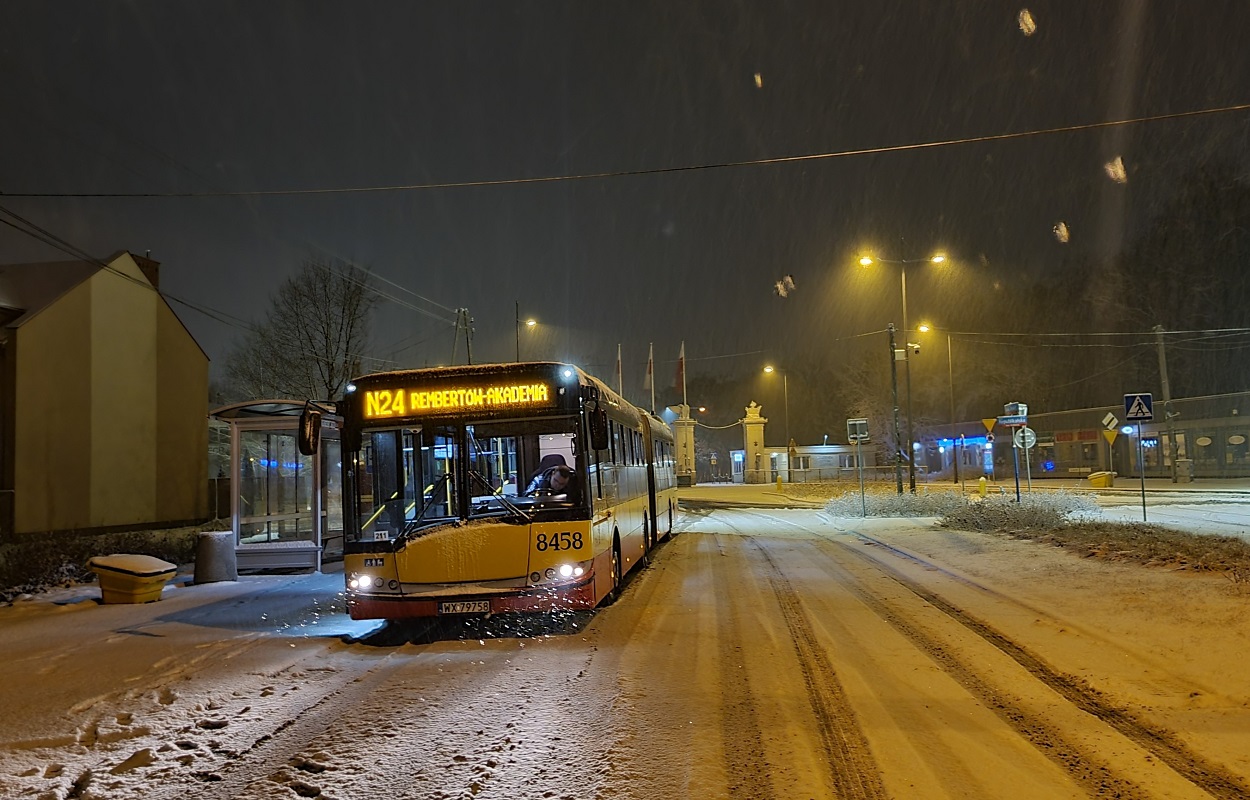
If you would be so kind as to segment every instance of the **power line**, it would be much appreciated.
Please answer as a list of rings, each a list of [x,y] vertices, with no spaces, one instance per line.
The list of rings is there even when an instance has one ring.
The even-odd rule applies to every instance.
[[[876,155],[972,144],[1014,140],[1063,133],[1068,133],[1250,110],[1250,103],[1197,110],[988,135],[778,157],[627,170],[511,178],[352,187],[295,189],[214,191],[206,192],[32,192],[10,193],[0,192],[0,196],[24,198],[107,198],[111,199],[249,197],[295,196],[377,193],[555,183],[658,175],[847,158],[866,155]]]

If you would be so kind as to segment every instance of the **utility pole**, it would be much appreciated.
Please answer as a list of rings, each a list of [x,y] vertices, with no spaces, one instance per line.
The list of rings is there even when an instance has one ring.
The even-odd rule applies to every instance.
[[[902,456],[899,426],[899,412],[897,369],[897,353],[894,324],[890,323],[888,327],[889,335],[889,345],[891,369],[891,377],[893,408],[893,427],[896,446],[895,455],[895,468],[897,491],[898,495],[903,495],[902,468]]]
[[[951,335],[947,334],[948,352],[948,374],[950,390],[950,415],[952,430],[953,468],[953,483],[960,484],[959,465],[960,455],[958,427],[955,416],[955,400],[953,376],[953,361]]]
[[[1171,479],[1173,483],[1178,483],[1178,446],[1172,421],[1174,415],[1172,411],[1170,387],[1167,368],[1163,326],[1159,324],[1154,327],[1157,341],[1159,368],[1161,383],[1165,424],[1169,443],[1168,447],[1171,463]]]
[[[461,308],[456,310],[456,324],[453,342],[453,349],[451,361],[454,366],[456,358],[456,353],[458,346],[459,334],[462,326],[465,332],[466,342],[467,364],[472,366],[472,319],[467,308]]]

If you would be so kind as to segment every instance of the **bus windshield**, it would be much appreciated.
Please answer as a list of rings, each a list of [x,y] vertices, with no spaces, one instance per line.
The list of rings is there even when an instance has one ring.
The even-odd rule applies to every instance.
[[[521,522],[550,511],[583,508],[585,500],[585,467],[579,460],[576,416],[455,424],[421,425],[365,431],[355,473],[358,540],[390,540],[429,526],[458,519],[499,517]]]

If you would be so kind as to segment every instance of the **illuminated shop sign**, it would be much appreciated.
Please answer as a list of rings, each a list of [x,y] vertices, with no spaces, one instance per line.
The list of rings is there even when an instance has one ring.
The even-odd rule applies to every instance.
[[[484,411],[513,408],[542,408],[555,406],[555,397],[548,383],[526,383],[525,384],[453,387],[432,390],[400,389],[378,389],[364,392],[364,419],[374,419],[431,414],[453,414],[466,411]]]

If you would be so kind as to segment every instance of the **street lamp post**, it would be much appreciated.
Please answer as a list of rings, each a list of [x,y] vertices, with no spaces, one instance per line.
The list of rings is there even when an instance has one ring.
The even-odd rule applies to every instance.
[[[784,427],[785,437],[785,441],[784,446],[788,448],[790,441],[790,434],[788,426],[788,377],[785,370],[779,370],[770,365],[764,367],[764,372],[770,374],[776,371],[781,373],[783,378]]]
[[[895,329],[894,324],[890,323],[888,327],[889,335],[889,353],[891,368],[891,383],[893,406],[893,421],[895,448],[895,469],[897,492],[901,497],[903,490],[901,464],[902,455],[899,428],[899,411],[897,377],[897,367]]]
[[[955,412],[955,395],[953,377],[953,356],[951,335],[947,333],[948,355],[948,376],[950,392],[950,415],[952,431],[953,465],[954,463],[953,482],[957,485],[960,481],[959,468],[960,470],[960,454],[959,437]]]
[[[907,456],[909,479],[909,491],[914,494],[916,490],[915,474],[911,393],[910,359],[911,343],[904,341],[904,356],[906,380],[907,430]],[[937,264],[943,263],[947,258],[940,253],[925,259],[900,260],[876,259],[869,256],[860,257],[859,263],[863,266],[870,266],[877,262],[895,264],[900,267],[902,314],[902,329],[905,336],[909,333],[907,318],[906,264],[927,262]]]
[[[516,300],[515,313],[516,353],[516,361],[520,363],[520,332],[521,322],[519,314],[519,301]],[[530,318],[525,321],[526,327],[531,328],[536,326],[536,320]]]
[[[949,393],[949,415],[952,437],[952,448],[953,482],[957,484],[960,482],[959,469],[959,457],[960,453],[958,428],[955,413],[955,394],[953,376],[953,363],[952,336],[948,333],[946,337],[947,341]],[[928,333],[931,329],[930,325],[921,323],[916,330],[921,333]]]

